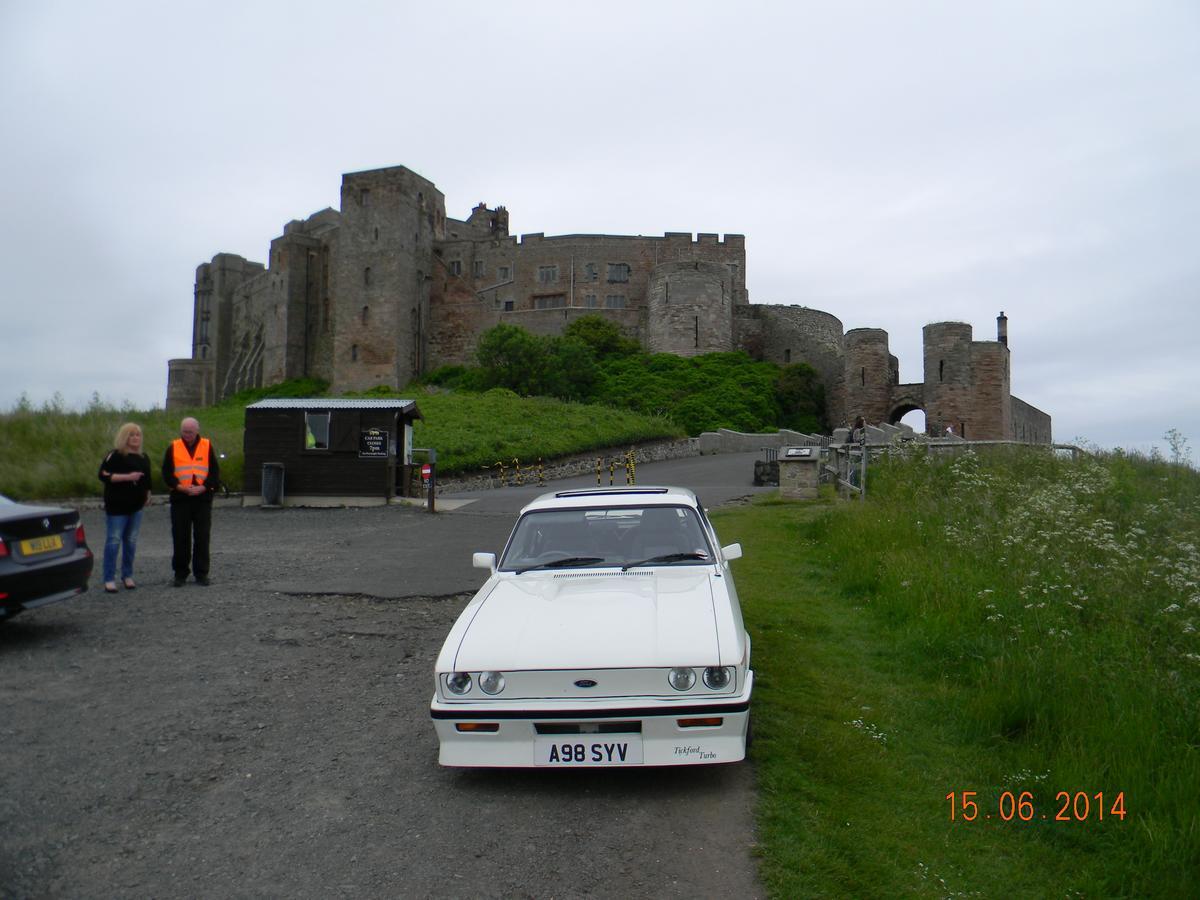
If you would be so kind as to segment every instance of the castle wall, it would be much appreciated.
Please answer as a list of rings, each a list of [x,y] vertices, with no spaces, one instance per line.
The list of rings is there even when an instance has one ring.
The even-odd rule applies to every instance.
[[[1051,417],[1039,409],[1011,395],[1010,402],[1012,429],[1012,439],[1040,444],[1052,444]]]
[[[687,357],[710,352],[727,352],[733,349],[731,270],[722,263],[698,261],[674,261],[660,264],[653,269],[647,284],[645,344],[651,352],[665,352]]]
[[[164,408],[169,411],[206,406],[217,402],[214,386],[215,364],[213,360],[202,360],[179,358],[168,360],[167,396]]]
[[[745,305],[734,309],[734,343],[756,358],[782,365],[803,362],[813,366],[819,373],[825,388],[827,414],[831,422],[840,423],[846,420],[844,325],[838,318],[826,312],[797,305]]]

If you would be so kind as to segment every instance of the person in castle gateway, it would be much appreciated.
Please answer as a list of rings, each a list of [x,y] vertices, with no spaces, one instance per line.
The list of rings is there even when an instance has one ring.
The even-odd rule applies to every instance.
[[[174,587],[182,587],[191,570],[198,585],[209,585],[209,549],[213,495],[219,484],[220,473],[217,454],[208,439],[200,436],[200,425],[194,417],[183,418],[180,427],[180,437],[168,446],[162,463],[162,476],[169,492],[173,543]]]

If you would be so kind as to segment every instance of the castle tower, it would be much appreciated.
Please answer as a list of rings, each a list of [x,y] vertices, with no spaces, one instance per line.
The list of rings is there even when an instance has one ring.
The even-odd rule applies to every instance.
[[[932,435],[943,435],[948,427],[961,437],[976,438],[970,422],[972,398],[971,363],[972,327],[966,323],[944,322],[926,325],[923,330],[924,390],[927,430]]]
[[[682,356],[694,356],[706,353],[730,351],[734,348],[732,315],[733,299],[732,275],[728,266],[720,263],[697,261],[676,261],[655,266],[649,278],[646,296],[647,311],[646,342],[649,351],[672,353]]]
[[[264,266],[231,253],[218,253],[212,260],[197,266],[194,285],[192,357],[168,360],[168,386],[166,404],[168,410],[216,403],[222,396],[219,390],[230,365],[235,301],[243,285],[265,272]]]
[[[333,349],[333,391],[362,391],[381,384],[399,388],[424,369],[429,313],[429,279],[434,260],[434,242],[445,237],[444,197],[434,184],[402,166],[343,175],[341,194],[342,222],[338,237],[338,252],[334,269],[336,285]]]
[[[856,328],[845,332],[845,413],[848,421],[852,422],[861,414],[870,425],[886,422],[890,413],[893,388],[898,381],[898,361],[889,353],[888,334],[884,329]]]

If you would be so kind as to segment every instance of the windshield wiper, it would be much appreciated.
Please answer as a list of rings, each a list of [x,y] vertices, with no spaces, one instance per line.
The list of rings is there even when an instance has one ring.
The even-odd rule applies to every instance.
[[[604,561],[604,557],[584,557],[569,557],[522,568],[516,570],[516,574],[521,574],[528,571],[542,569],[556,568],[577,565],[585,565]]]
[[[708,553],[692,552],[677,553],[662,555],[638,561],[628,563],[622,566],[622,571],[626,571],[631,568],[653,563],[666,563],[687,560],[708,560]]]

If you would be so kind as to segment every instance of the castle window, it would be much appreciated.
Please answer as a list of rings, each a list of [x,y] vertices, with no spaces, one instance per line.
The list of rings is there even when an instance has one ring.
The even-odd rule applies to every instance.
[[[865,387],[865,367],[860,369],[860,384]]]
[[[378,242],[379,236],[379,230],[377,226],[375,229],[374,227],[374,240]]]
[[[358,361],[359,352],[357,344],[353,344],[351,348],[351,357],[352,361]]]
[[[454,276],[460,276],[462,273],[462,264],[461,260],[451,260],[448,264],[450,274]]]
[[[329,449],[329,435],[330,413],[324,412],[322,413],[305,413],[305,423],[306,427],[305,444],[305,449]]]
[[[596,294],[586,294],[584,298],[584,305],[588,308],[598,308],[598,299]]]
[[[694,319],[694,347],[699,349],[699,318],[697,315]]]
[[[514,300],[504,300],[503,303],[503,311],[513,311],[514,307]]]
[[[501,281],[508,281],[511,277],[511,268],[508,266],[498,266],[498,279]]]
[[[629,281],[630,270],[630,266],[624,263],[610,264],[607,267],[607,283],[623,283]]]
[[[485,262],[482,260],[474,260],[473,265],[473,274],[475,278],[480,278],[484,277],[485,271]]]
[[[626,299],[625,295],[619,294],[611,294],[605,296],[605,308],[614,309],[622,309],[626,307]]]
[[[359,193],[359,205],[364,207],[369,204],[369,197],[370,193],[369,189],[361,189]]]
[[[738,264],[727,264],[729,269],[732,281],[736,282],[737,277],[738,273]]]
[[[538,282],[543,284],[554,283],[558,280],[558,265],[545,265],[538,267]]]
[[[364,305],[361,310],[361,321],[363,325],[368,324],[369,318],[369,306]]]
[[[939,381],[944,381],[944,360],[939,360]]]
[[[587,263],[585,266],[585,280],[593,282],[598,281],[598,266],[594,263]]]
[[[784,360],[785,364],[790,364],[791,360],[791,352],[790,348],[784,349]]]
[[[363,280],[364,286],[369,286],[371,283],[371,267],[365,267],[363,274]]]
[[[548,309],[566,307],[566,298],[565,294],[557,294],[555,295],[541,296],[535,298],[535,309]]]

